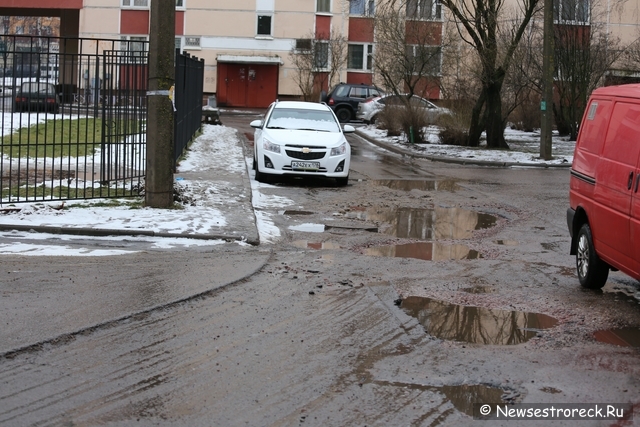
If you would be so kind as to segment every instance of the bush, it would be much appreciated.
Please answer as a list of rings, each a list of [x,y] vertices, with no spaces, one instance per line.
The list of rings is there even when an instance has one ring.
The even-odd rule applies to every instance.
[[[430,125],[428,118],[422,109],[402,106],[386,106],[378,115],[377,120],[378,128],[387,130],[387,136],[400,136],[403,132],[407,141],[417,143],[426,143],[424,128]]]
[[[528,132],[533,132],[533,130],[540,127],[541,120],[540,101],[532,100],[519,105],[512,113],[509,118],[509,121],[512,122],[512,128]]]
[[[464,130],[459,128],[449,127],[447,128],[442,128],[439,133],[439,139],[441,144],[447,145],[468,146],[468,130]]]

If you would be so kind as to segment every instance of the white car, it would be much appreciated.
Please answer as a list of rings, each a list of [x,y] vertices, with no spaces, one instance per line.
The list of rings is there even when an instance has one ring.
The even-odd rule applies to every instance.
[[[360,103],[357,112],[356,117],[366,123],[375,123],[380,112],[388,105],[397,106],[403,106],[407,95],[397,95],[392,94],[370,98]],[[425,99],[415,95],[411,97],[411,104],[423,108],[430,121],[443,114],[450,114],[450,110],[440,107]]]
[[[281,176],[319,176],[333,178],[340,187],[348,184],[351,148],[344,134],[356,131],[351,125],[345,125],[343,130],[332,109],[325,104],[297,101],[276,101],[270,105],[263,120],[254,120],[249,124],[255,129],[253,166],[257,181],[267,182],[276,175]]]

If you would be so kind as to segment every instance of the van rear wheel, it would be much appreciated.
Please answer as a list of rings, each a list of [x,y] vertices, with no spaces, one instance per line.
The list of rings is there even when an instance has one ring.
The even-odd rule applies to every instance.
[[[607,280],[609,272],[609,266],[599,258],[594,248],[592,236],[589,224],[585,222],[580,229],[577,236],[576,266],[579,280],[582,286],[589,289],[599,289],[603,287]]]

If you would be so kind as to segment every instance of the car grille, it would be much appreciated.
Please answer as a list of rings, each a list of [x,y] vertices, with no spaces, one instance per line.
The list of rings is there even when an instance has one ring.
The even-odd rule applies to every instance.
[[[303,160],[314,160],[321,159],[325,156],[326,152],[311,152],[305,153],[301,151],[285,150],[287,155],[292,158]]]

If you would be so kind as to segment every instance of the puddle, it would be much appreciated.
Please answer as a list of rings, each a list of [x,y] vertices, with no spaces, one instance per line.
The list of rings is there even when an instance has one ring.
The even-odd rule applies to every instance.
[[[435,386],[408,383],[388,382],[377,382],[378,384],[391,385],[414,390],[440,393],[444,395],[458,411],[462,412],[470,416],[474,416],[474,405],[480,402],[494,403],[510,401],[509,394],[519,396],[518,393],[506,391],[501,388],[480,384],[451,385]]]
[[[373,183],[379,186],[384,186],[393,189],[407,191],[415,190],[428,191],[447,191],[454,192],[460,189],[460,187],[455,180],[451,179],[439,180],[419,180],[397,179],[391,179],[387,180],[374,180]]]
[[[361,211],[356,210],[346,213],[347,217],[382,223],[379,228],[379,232],[401,238],[412,238],[424,240],[467,239],[472,237],[473,231],[488,228],[494,226],[497,220],[496,216],[458,208],[437,208],[433,209],[372,207]]]
[[[640,328],[630,327],[623,328],[606,330],[602,330],[594,332],[594,337],[597,341],[609,344],[626,347],[640,347]]]
[[[490,293],[494,292],[493,288],[489,286],[472,286],[474,287],[463,288],[460,290],[467,293],[476,294],[481,294]]]
[[[283,215],[287,215],[291,216],[296,215],[312,215],[315,213],[314,212],[298,210],[285,210],[283,213]]]
[[[498,240],[494,242],[499,245],[512,246],[517,246],[519,243],[517,241],[511,240]]]
[[[411,258],[430,261],[473,259],[481,258],[479,252],[470,249],[464,245],[446,245],[434,242],[418,242],[414,243],[373,247],[365,250],[365,255],[375,256],[392,257]]]
[[[326,250],[337,249],[341,249],[338,243],[328,241],[324,242],[312,242],[305,240],[298,240],[293,242],[292,241],[292,245],[296,247],[306,249]]]
[[[296,231],[311,232],[317,232],[319,233],[324,232],[325,228],[324,224],[305,223],[298,225],[294,226],[290,226],[289,229]]]
[[[552,328],[557,324],[557,320],[544,314],[513,311],[495,310],[479,307],[463,306],[423,297],[408,297],[402,301],[401,308],[408,314],[417,318],[429,334],[441,339],[459,341],[479,344],[512,345],[523,343],[534,337],[540,329]]]

